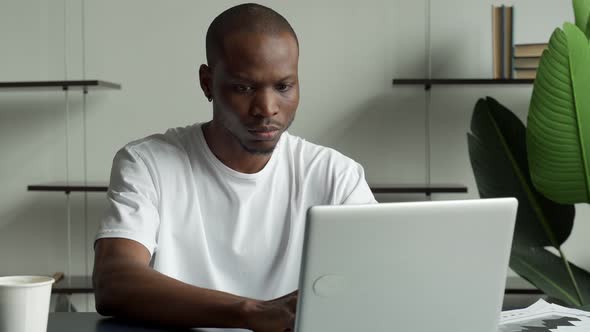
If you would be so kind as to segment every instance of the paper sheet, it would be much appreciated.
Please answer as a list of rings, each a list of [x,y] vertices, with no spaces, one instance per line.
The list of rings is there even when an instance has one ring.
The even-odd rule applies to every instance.
[[[563,307],[555,304],[550,304],[543,300],[539,300],[534,304],[524,309],[505,311],[501,313],[499,325],[499,332],[590,332],[590,312]]]

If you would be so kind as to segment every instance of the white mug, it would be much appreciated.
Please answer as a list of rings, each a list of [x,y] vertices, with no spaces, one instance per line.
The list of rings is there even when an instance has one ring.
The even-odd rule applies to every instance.
[[[0,332],[46,332],[47,328],[51,289],[52,285],[55,281],[53,278],[45,276],[9,276],[5,277],[0,277]]]

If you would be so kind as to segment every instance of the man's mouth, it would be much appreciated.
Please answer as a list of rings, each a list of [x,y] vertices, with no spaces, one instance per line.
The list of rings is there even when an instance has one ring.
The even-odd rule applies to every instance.
[[[248,129],[248,132],[252,135],[257,139],[260,140],[271,140],[275,138],[280,131],[279,128],[273,127],[257,127],[259,128],[254,128]]]

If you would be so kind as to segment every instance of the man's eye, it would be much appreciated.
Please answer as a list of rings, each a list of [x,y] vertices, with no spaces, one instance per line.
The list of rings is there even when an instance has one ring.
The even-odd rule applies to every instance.
[[[285,84],[280,84],[276,86],[277,91],[284,92],[288,91],[291,87],[291,85]]]
[[[254,89],[250,86],[249,86],[241,84],[235,84],[237,85],[233,85],[234,92],[235,91],[239,93],[248,93],[252,91]]]

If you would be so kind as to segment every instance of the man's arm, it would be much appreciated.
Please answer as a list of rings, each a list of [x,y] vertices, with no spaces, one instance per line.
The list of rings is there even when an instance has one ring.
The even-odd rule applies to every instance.
[[[141,244],[132,240],[117,238],[106,238],[97,240],[95,248],[95,264],[93,274],[93,282],[95,290],[96,308],[99,314],[181,328],[200,327],[229,328],[243,328],[258,331],[280,331],[293,327],[297,294],[293,293],[272,301],[259,301],[217,291],[196,287],[166,276],[149,267],[150,256],[149,251]]]

